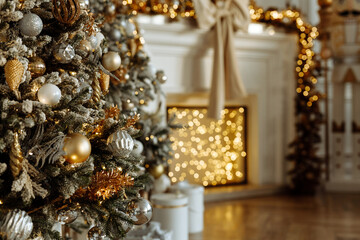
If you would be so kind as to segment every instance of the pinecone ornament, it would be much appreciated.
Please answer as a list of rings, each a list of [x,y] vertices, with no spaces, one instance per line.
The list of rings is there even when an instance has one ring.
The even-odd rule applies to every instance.
[[[10,240],[25,240],[29,238],[31,233],[33,229],[33,223],[31,217],[24,211],[17,209],[16,209],[7,213],[0,221],[0,235],[3,239]]]

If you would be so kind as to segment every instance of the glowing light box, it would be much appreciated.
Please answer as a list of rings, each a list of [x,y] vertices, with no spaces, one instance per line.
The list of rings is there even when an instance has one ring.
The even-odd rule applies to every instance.
[[[217,121],[207,118],[207,109],[204,107],[168,107],[168,116],[176,115],[176,123],[182,124],[184,128],[173,131],[170,138],[173,142],[174,159],[169,161],[169,177],[173,183],[180,181],[186,180],[192,183],[201,184],[205,186],[211,186],[242,183],[246,183],[246,107],[227,107],[222,112],[222,119]]]

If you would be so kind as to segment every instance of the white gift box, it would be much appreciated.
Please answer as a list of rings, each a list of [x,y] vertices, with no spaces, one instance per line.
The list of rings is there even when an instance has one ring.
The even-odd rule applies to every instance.
[[[160,222],[162,229],[173,232],[173,236],[172,240],[188,240],[188,197],[184,195],[179,194],[165,193],[161,193],[152,195],[151,200],[153,207],[153,221]]]
[[[172,240],[172,232],[166,231],[161,230],[161,226],[159,222],[150,221],[149,225],[147,225],[137,226],[127,234],[125,240]]]
[[[195,233],[202,232],[203,230],[204,200],[204,187],[199,185],[191,184],[187,183],[189,182],[184,181],[174,185],[170,188],[171,193],[172,192],[180,192],[185,195],[188,196],[189,202],[188,211],[189,209],[189,219],[188,223],[189,233]]]

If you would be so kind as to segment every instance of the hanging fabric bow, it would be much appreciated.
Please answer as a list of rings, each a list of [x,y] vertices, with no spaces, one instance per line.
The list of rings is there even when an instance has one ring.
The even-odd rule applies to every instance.
[[[225,103],[225,99],[229,100],[238,98],[242,96],[246,96],[246,91],[239,73],[235,54],[234,41],[233,37],[235,32],[240,29],[246,31],[250,20],[248,8],[248,0],[229,0],[221,1],[215,4],[210,0],[193,0],[198,22],[200,28],[210,29],[214,26],[215,38],[213,69],[212,80],[208,113],[208,117],[217,119],[221,119],[221,111],[224,107]]]

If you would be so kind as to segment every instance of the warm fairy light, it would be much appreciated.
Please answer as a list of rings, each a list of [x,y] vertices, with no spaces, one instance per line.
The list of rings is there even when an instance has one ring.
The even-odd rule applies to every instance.
[[[245,181],[244,171],[246,158],[245,129],[245,115],[246,110],[242,107],[235,107],[227,108],[222,111],[222,119],[218,121],[214,121],[206,117],[207,111],[205,108],[178,108],[174,107],[168,109],[168,113],[171,117],[174,113],[177,117],[177,122],[187,127],[173,132],[170,138],[173,142],[174,157],[173,162],[170,166],[169,176],[172,182],[187,180],[194,183],[201,183],[205,186],[212,185],[222,185],[232,183],[239,183]]]
[[[281,11],[273,10],[265,10],[261,8],[254,5],[249,5],[249,11],[251,18],[254,22],[261,22],[277,26],[281,25],[289,29],[296,28],[299,38],[299,51],[298,60],[296,61],[297,67],[296,65],[295,70],[300,78],[306,77],[306,74],[310,74],[310,68],[315,64],[312,60],[313,56],[315,55],[313,49],[313,42],[319,35],[318,29],[305,22],[300,16],[300,13],[296,10],[286,9]],[[296,89],[297,93],[309,98],[310,101],[307,102],[307,106],[310,107],[312,106],[312,101],[318,100],[318,96],[316,96],[317,93],[310,94],[312,86],[301,87],[301,83],[302,85],[304,81],[303,78],[300,82],[298,79],[298,85]],[[312,84],[316,84],[317,80],[313,76],[309,76]]]

